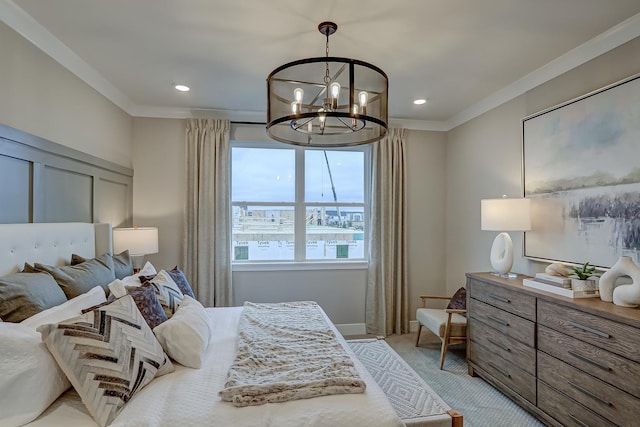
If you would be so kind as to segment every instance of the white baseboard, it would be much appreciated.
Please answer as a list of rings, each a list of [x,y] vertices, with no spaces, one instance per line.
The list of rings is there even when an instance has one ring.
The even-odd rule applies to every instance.
[[[338,330],[343,336],[354,335],[362,335],[366,334],[366,327],[364,323],[357,323],[353,324],[337,324],[335,325]]]
[[[362,335],[366,334],[366,327],[364,323],[356,323],[352,324],[337,324],[335,325],[339,331],[343,336],[354,335]],[[410,332],[416,332],[418,329],[418,324],[417,320],[411,320],[409,323],[410,328]]]

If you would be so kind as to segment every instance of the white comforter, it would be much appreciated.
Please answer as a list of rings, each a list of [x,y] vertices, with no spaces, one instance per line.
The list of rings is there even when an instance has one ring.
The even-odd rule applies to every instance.
[[[338,335],[347,352],[353,356],[356,368],[367,386],[365,393],[327,396],[281,403],[269,403],[264,405],[239,408],[221,400],[217,393],[224,388],[227,372],[233,361],[236,352],[238,323],[242,307],[207,309],[214,326],[214,336],[207,353],[202,369],[192,369],[176,365],[176,371],[154,380],[132,399],[111,425],[115,427],[139,427],[214,426],[251,427],[348,426],[391,427],[403,425],[383,392],[344,342]],[[28,426],[47,427],[97,426],[72,390],[58,400],[40,417]]]

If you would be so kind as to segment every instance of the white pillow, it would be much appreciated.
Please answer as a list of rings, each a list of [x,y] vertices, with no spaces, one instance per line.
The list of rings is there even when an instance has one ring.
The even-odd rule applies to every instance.
[[[3,322],[0,326],[0,397],[0,425],[4,427],[20,426],[35,419],[71,385],[42,341],[39,333],[31,327],[19,323]]]
[[[69,300],[64,303],[38,313],[20,322],[20,324],[33,328],[34,330],[41,325],[49,323],[57,323],[67,319],[81,314],[82,310],[102,303],[106,301],[106,296],[103,287],[97,286],[87,292]]]
[[[151,263],[147,261],[142,269],[137,273],[133,275],[125,277],[121,280],[117,279],[112,282],[108,285],[110,292],[117,298],[127,295],[126,286],[140,286],[139,276],[148,276],[157,274],[155,267]]]
[[[185,295],[181,305],[170,319],[157,326],[153,331],[164,350],[174,361],[188,367],[195,368],[201,368],[212,333],[212,327],[205,309],[197,300]]]

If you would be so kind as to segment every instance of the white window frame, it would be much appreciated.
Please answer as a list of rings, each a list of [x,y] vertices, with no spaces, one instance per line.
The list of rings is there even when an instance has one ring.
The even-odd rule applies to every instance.
[[[295,211],[294,230],[295,247],[293,260],[256,261],[252,260],[232,261],[232,271],[239,271],[310,270],[341,269],[366,269],[368,265],[367,255],[370,205],[371,150],[369,145],[339,148],[335,147],[328,147],[326,151],[355,151],[364,153],[364,203],[330,202],[308,202],[304,201],[305,189],[305,162],[304,151],[309,150],[323,151],[322,148],[296,146],[272,141],[243,141],[231,140],[231,148],[289,149],[295,151],[295,202],[276,202],[230,201],[230,209],[237,205],[280,206],[293,206]],[[365,234],[364,239],[365,251],[364,258],[358,259],[332,260],[306,260],[306,226],[305,222],[306,208],[313,206],[338,207],[362,207],[365,215]],[[232,176],[232,171],[230,171],[230,181]]]

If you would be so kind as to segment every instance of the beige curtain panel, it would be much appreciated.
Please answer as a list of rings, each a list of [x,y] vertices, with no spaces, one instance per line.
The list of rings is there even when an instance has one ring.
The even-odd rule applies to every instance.
[[[380,335],[409,333],[409,322],[408,283],[406,259],[407,255],[406,218],[406,197],[405,184],[406,180],[405,159],[406,129],[390,129],[387,137],[373,144],[372,155],[371,189],[372,193],[369,230],[369,263],[367,283],[365,318],[367,333]]]
[[[205,306],[232,306],[233,300],[231,273],[230,186],[230,122],[226,120],[202,119],[188,119],[186,131],[186,156],[187,186],[183,249],[183,263],[187,277],[191,283],[198,300]]]

